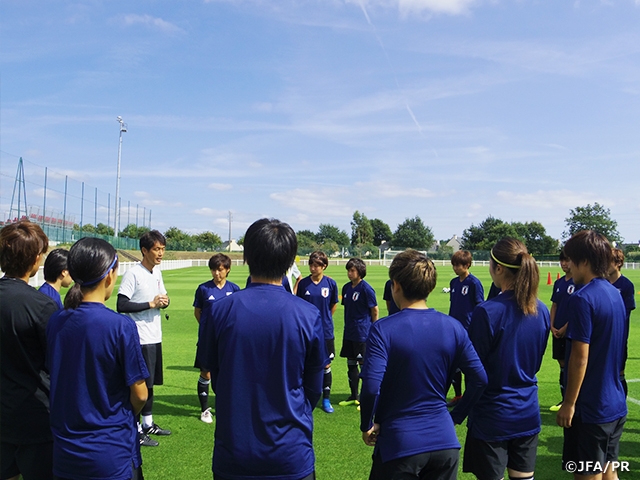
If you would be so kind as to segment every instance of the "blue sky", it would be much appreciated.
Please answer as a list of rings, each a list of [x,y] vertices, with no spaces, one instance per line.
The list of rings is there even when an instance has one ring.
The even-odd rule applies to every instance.
[[[393,231],[405,218],[419,215],[439,239],[446,239],[491,215],[507,221],[540,221],[552,236],[560,238],[569,209],[598,201],[610,209],[626,242],[640,240],[640,0],[581,0],[561,2],[518,0],[354,0],[66,1],[3,0],[0,6],[0,212],[8,213],[18,157],[25,159],[28,204],[42,204],[44,166],[48,169],[47,205],[61,202],[64,174],[70,177],[68,211],[80,222],[81,181],[92,199],[95,188],[114,197],[119,127],[116,117],[121,114],[129,129],[123,136],[121,194],[123,201],[152,211],[152,226],[163,231],[172,225],[192,233],[209,230],[227,238],[229,210],[233,216],[233,237],[239,237],[250,223],[263,216],[280,218],[296,228],[316,231],[319,223],[331,223],[348,231],[354,210],[387,222]],[[98,221],[106,222],[106,197],[101,203]],[[94,221],[84,206],[84,224]]]

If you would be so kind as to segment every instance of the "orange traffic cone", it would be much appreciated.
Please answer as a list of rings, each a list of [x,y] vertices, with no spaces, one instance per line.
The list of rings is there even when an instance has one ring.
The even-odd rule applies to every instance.
[[[558,271],[557,275],[557,279],[558,281],[561,277],[561,275]]]
[[[547,285],[552,285],[552,281],[551,272],[548,273]]]

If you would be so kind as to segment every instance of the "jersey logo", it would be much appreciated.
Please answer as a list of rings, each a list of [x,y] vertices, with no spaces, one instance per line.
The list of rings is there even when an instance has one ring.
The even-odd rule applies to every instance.
[[[232,294],[234,292],[226,292],[226,296],[228,296]]]
[[[358,300],[359,296],[359,292],[354,292],[352,296],[352,299],[354,302]]]
[[[574,293],[575,289],[575,285],[569,285],[567,289],[567,293],[570,295]]]
[[[466,285],[462,287],[461,292],[462,295],[467,295],[469,290],[469,286],[467,285]]]
[[[309,291],[308,290],[305,292],[305,296],[310,296],[311,295]]]
[[[215,297],[212,295],[210,295],[208,299],[209,300],[215,300]]]
[[[325,287],[324,286],[321,290],[321,293],[322,297],[327,298],[328,298],[329,294],[329,288]]]

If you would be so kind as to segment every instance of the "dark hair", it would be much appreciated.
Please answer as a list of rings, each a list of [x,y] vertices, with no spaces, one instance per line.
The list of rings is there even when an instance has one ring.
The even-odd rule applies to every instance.
[[[281,280],[284,275],[294,262],[297,251],[297,238],[295,233],[289,225],[276,219],[263,218],[253,223],[246,232],[244,238],[244,259],[249,267],[250,275],[264,278],[270,280]]]
[[[563,247],[560,251],[559,256],[559,261],[568,261],[569,259],[564,250],[564,248]]]
[[[588,261],[593,274],[598,277],[605,277],[609,271],[612,261],[612,249],[606,237],[603,235],[592,230],[583,230],[574,234],[567,242],[564,247],[565,252],[574,264],[579,265],[585,261]]]
[[[397,282],[402,288],[404,297],[409,300],[419,300],[426,299],[435,287],[437,279],[437,273],[433,262],[423,254],[415,250],[409,249],[400,253],[395,256],[389,269],[389,275],[390,279]]]
[[[49,252],[45,261],[43,271],[45,280],[49,282],[55,282],[64,270],[68,270],[68,261],[69,251],[59,248]]]
[[[322,266],[327,267],[329,263],[327,255],[322,251],[315,251],[310,254],[309,259],[309,265],[317,264]]]
[[[459,265],[466,266],[470,267],[472,263],[473,259],[471,252],[467,250],[459,250],[452,255],[451,262],[452,265]]]
[[[217,253],[212,256],[209,260],[208,265],[210,270],[218,270],[222,265],[226,270],[230,270],[231,266],[231,259],[226,255],[221,253]]]
[[[0,267],[7,277],[23,277],[30,272],[36,261],[38,255],[44,254],[48,248],[48,238],[39,225],[25,220],[7,225],[0,230]]]
[[[366,265],[362,259],[358,258],[351,258],[347,263],[345,268],[347,269],[345,270],[350,270],[352,268],[356,268],[361,279],[364,279],[366,275]]]
[[[619,270],[623,267],[625,259],[625,257],[624,253],[621,249],[617,248],[613,248],[612,251],[612,264],[613,262],[618,270]]]
[[[118,268],[118,263],[116,251],[114,247],[104,240],[98,238],[84,237],[76,242],[69,251],[68,264],[68,269],[71,276],[76,283],[69,291],[65,297],[64,307],[73,309],[78,307],[82,301],[84,291],[90,291],[96,288],[97,284],[111,271]]]
[[[537,313],[537,297],[539,282],[539,269],[535,260],[528,252],[527,248],[520,240],[509,237],[505,237],[496,243],[491,251],[491,262],[494,268],[496,264],[499,264],[515,277],[514,287],[515,297],[519,308],[527,315],[532,315]]]
[[[166,238],[162,233],[157,230],[151,230],[144,233],[140,238],[139,242],[141,252],[143,248],[148,250],[152,249],[156,243],[159,243],[166,246]]]

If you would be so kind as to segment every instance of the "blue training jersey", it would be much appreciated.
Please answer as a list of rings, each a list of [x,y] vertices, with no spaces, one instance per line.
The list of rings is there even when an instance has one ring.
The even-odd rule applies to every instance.
[[[574,340],[589,344],[588,364],[576,404],[575,414],[585,423],[604,424],[618,419],[627,414],[626,400],[619,375],[622,368],[626,326],[626,312],[622,298],[616,288],[603,278],[595,278],[570,297],[568,308],[568,324],[567,332],[566,365],[568,364]]]
[[[361,431],[368,431],[375,422],[381,424],[376,446],[384,462],[394,459],[431,451],[460,448],[454,425],[463,421],[472,405],[480,396],[487,382],[485,371],[462,325],[454,319],[434,310],[403,309],[400,313],[379,320],[373,324],[367,343],[361,377],[363,382],[361,396]],[[458,367],[464,372],[467,384],[465,394],[451,414],[447,411],[446,396],[452,376]]]
[[[334,325],[331,311],[334,305],[338,304],[338,288],[336,282],[331,278],[324,275],[318,284],[314,283],[311,276],[302,279],[298,285],[297,296],[314,305],[319,309],[322,320],[325,340],[334,339]]]
[[[372,321],[371,313],[371,309],[377,306],[376,295],[372,287],[366,281],[362,280],[354,287],[351,282],[344,285],[342,289],[342,304],[344,307],[344,339],[347,340],[364,343],[367,339]]]
[[[467,330],[471,321],[472,312],[476,306],[484,301],[484,292],[483,287],[478,278],[470,274],[461,282],[458,276],[450,281],[450,304],[449,315],[461,322]]]
[[[320,315],[316,307],[292,295],[279,285],[252,283],[245,289],[233,294],[224,301],[211,303],[203,310],[200,324],[197,361],[211,372],[211,383],[216,396],[216,426],[214,440],[213,473],[231,479],[251,478],[297,480],[313,473],[315,460],[312,441],[313,423],[312,411],[321,396],[324,367],[329,363],[326,351]]]
[[[196,290],[194,298],[193,307],[203,309],[206,303],[215,301],[230,295],[240,290],[240,287],[234,283],[226,281],[224,286],[220,289],[213,280],[211,280],[204,283],[200,284]]]
[[[59,309],[64,309],[63,304],[61,300],[61,297],[58,291],[48,283],[46,281],[39,289],[40,292],[46,295],[55,301]]]
[[[547,343],[550,330],[549,310],[541,301],[537,300],[537,313],[533,315],[525,315],[517,305],[513,291],[505,291],[500,295],[480,305],[474,310],[469,330],[469,336],[485,368],[488,378],[488,386],[469,414],[468,427],[470,435],[483,441],[503,441],[536,434],[541,430],[541,423],[536,375],[540,368]]]
[[[389,302],[388,315],[391,315],[399,312],[400,310],[396,304],[393,298],[392,293],[392,280],[388,280],[385,284],[383,296],[383,300]]]
[[[567,322],[567,310],[568,300],[571,295],[582,287],[581,285],[576,285],[571,277],[568,281],[565,276],[555,281],[552,294],[551,301],[557,305],[554,320],[554,328],[558,329],[564,326]]]
[[[150,376],[142,354],[137,328],[132,319],[109,309],[100,303],[83,302],[78,308],[58,311],[52,315],[47,327],[47,360],[51,377],[50,405],[51,409],[50,419],[53,436],[53,473],[62,478],[76,478],[80,474],[85,478],[104,478],[123,480],[131,478],[132,463],[136,468],[141,465],[140,449],[135,419],[130,399],[130,386]]]

